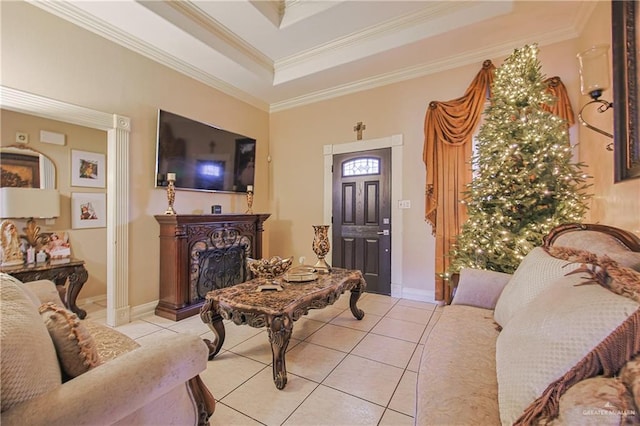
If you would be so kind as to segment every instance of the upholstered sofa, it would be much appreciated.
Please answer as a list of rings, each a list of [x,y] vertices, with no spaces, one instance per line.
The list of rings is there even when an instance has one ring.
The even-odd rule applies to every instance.
[[[44,280],[24,283],[6,274],[0,274],[1,380],[1,405],[0,424],[5,425],[169,425],[208,424],[209,416],[213,413],[215,401],[197,374],[206,369],[208,349],[201,339],[196,336],[178,334],[140,345],[128,337],[107,326],[78,318],[64,308],[54,282]]]
[[[526,256],[513,275],[469,269],[461,270],[452,304],[442,308],[438,321],[427,336],[419,367],[415,425],[484,425],[539,424],[567,425],[640,424],[640,272],[640,238],[626,231],[601,225],[568,224],[555,228],[545,239],[542,247],[537,247]]]

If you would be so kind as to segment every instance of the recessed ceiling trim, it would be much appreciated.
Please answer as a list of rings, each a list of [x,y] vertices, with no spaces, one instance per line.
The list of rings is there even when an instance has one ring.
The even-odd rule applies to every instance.
[[[371,26],[362,30],[321,45],[315,48],[278,60],[274,61],[274,85],[280,84],[343,64],[367,57],[393,48],[446,32],[458,27],[475,23],[507,13],[512,10],[512,4],[509,0],[502,2],[492,2],[469,6],[468,2],[437,2],[418,12],[405,15],[379,25]]]
[[[231,48],[241,53],[273,75],[273,61],[261,52],[253,47],[212,17],[203,11],[191,1],[165,1],[163,3],[172,8],[212,34],[221,41],[226,44]]]
[[[273,27],[279,28],[281,23],[283,13],[284,13],[284,0],[249,0],[249,3],[253,6],[275,26]]]
[[[449,57],[443,60],[426,63],[383,74],[327,89],[288,99],[284,101],[271,103],[269,112],[277,112],[362,91],[368,90],[456,68],[474,63],[480,64],[486,59],[497,58],[511,54],[513,50],[526,44],[537,43],[539,47],[576,38],[578,34],[572,29],[564,29],[553,32],[546,32],[538,35],[517,40],[511,40],[500,45],[495,45],[485,49],[476,50]]]
[[[287,0],[284,0],[283,4],[284,4],[279,28],[285,28],[340,4],[346,0],[317,1]]]

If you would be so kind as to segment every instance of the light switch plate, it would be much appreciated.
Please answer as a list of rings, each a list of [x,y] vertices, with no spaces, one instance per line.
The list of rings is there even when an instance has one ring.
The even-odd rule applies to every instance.
[[[402,209],[407,209],[411,208],[411,200],[399,200],[399,208]]]

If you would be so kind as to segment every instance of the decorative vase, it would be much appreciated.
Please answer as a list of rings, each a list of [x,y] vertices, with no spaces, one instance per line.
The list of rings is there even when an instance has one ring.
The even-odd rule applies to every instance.
[[[319,269],[324,269],[328,272],[332,271],[331,270],[331,266],[326,262],[325,257],[329,251],[330,245],[328,234],[329,225],[313,225],[315,235],[312,246],[314,252],[318,258],[318,262],[314,266]]]

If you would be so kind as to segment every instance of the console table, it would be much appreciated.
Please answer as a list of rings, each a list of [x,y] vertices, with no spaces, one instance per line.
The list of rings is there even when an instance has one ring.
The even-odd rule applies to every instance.
[[[24,282],[46,279],[53,281],[56,285],[67,308],[74,312],[81,319],[86,318],[86,311],[80,308],[75,304],[79,293],[88,278],[88,273],[84,266],[85,261],[78,259],[70,258],[68,259],[62,259],[50,260],[44,263],[38,263],[30,265],[22,265],[0,268],[0,271],[11,275]],[[68,289],[65,289],[65,284],[68,280]]]
[[[263,224],[271,214],[221,214],[187,215],[156,215],[155,218],[160,226],[160,269],[159,273],[160,299],[155,311],[156,315],[176,321],[192,316],[198,313],[209,291],[234,285],[246,281],[249,275],[246,265],[246,257],[258,258],[262,257],[262,242]]]

